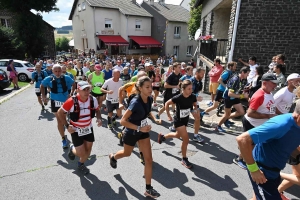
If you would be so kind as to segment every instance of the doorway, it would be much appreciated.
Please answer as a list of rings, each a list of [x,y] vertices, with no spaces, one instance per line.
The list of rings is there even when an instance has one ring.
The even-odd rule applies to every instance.
[[[118,55],[119,53],[119,46],[111,46],[111,54],[114,55]]]

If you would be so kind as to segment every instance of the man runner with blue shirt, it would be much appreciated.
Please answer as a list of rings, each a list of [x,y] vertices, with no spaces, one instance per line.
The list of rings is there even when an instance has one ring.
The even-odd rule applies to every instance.
[[[278,189],[278,187],[281,181],[280,172],[285,166],[287,161],[292,153],[300,144],[300,100],[296,104],[295,111],[292,113],[284,114],[274,117],[263,124],[244,133],[236,138],[240,150],[243,157],[247,164],[248,172],[254,191],[257,200],[282,200]],[[253,142],[255,146],[253,150]]]
[[[57,113],[58,110],[68,98],[69,96],[68,89],[72,87],[74,81],[71,77],[66,75],[62,75],[62,69],[60,65],[59,64],[55,64],[52,69],[53,73],[53,75],[46,77],[42,82],[40,88],[42,96],[43,102],[46,102],[46,99],[45,90],[49,87],[51,91],[50,94],[51,106],[51,110],[54,114],[57,120],[58,125],[58,130],[62,138],[62,144],[63,148],[68,148],[68,143],[65,137],[64,129],[64,125],[63,123],[58,116]]]

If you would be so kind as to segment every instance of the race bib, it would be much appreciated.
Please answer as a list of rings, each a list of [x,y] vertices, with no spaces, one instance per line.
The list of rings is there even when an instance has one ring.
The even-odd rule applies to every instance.
[[[176,94],[179,90],[178,88],[172,88],[172,94]]]
[[[96,87],[102,87],[102,83],[100,82],[98,82],[93,85]]]
[[[147,118],[143,120],[142,119],[140,127],[144,127],[148,125]]]
[[[55,107],[61,107],[63,104],[63,102],[57,101],[55,101]]]
[[[289,112],[291,108],[292,104],[287,104],[284,109]]]
[[[114,104],[119,102],[119,101],[118,97],[117,99],[110,99],[111,103]]]
[[[181,109],[180,112],[180,118],[184,118],[188,116],[189,116],[190,112],[190,109]]]
[[[154,82],[153,86],[156,87],[160,87],[160,82]]]
[[[85,127],[83,128],[77,128],[78,134],[78,136],[82,136],[87,135],[91,133],[91,128],[89,127]]]
[[[273,104],[271,104],[270,107],[270,114],[275,114],[276,112],[276,106]]]
[[[40,93],[40,88],[35,88],[35,92],[38,93]]]

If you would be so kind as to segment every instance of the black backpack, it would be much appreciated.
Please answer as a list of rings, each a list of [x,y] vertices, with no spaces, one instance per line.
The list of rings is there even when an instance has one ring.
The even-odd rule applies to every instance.
[[[37,71],[34,78],[37,83],[38,80],[38,73]],[[44,71],[41,71],[41,74],[42,80],[45,78]]]
[[[53,75],[52,78],[52,85],[51,92],[56,93],[58,93],[58,85],[57,81],[54,77]],[[60,78],[63,91],[62,93],[64,93],[68,91],[68,89],[66,83],[65,77],[63,74]]]
[[[80,116],[80,109],[77,96],[72,96],[74,107],[74,111],[72,112],[70,112],[70,119],[75,122],[77,122],[79,120]],[[89,94],[90,100],[90,105],[89,109],[90,109],[91,118],[94,118],[95,117],[95,113],[96,109],[94,109],[94,100],[92,96],[90,95]]]

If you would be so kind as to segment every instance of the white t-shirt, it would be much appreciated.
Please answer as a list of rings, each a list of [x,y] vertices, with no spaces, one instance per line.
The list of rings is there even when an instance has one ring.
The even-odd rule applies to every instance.
[[[293,103],[293,101],[296,96],[295,94],[290,92],[287,87],[285,87],[279,90],[279,91],[275,93],[274,97],[276,106],[279,111],[284,114],[289,112],[290,109]]]
[[[122,87],[123,83],[122,79],[118,79],[120,80],[118,82],[114,82],[113,79],[114,78],[109,78],[111,79],[106,80],[103,85],[102,88],[109,91],[110,90],[114,91],[113,92],[112,94],[107,94],[106,100],[110,101],[114,103],[118,103],[118,92],[120,87]]]
[[[121,66],[115,65],[113,68],[113,70],[116,69],[120,71],[120,72],[123,71],[123,67],[120,65]]]
[[[259,65],[256,64],[254,65],[249,65],[250,69],[250,71],[248,77],[247,76],[248,83],[251,83],[253,79],[256,75],[256,67]]]

